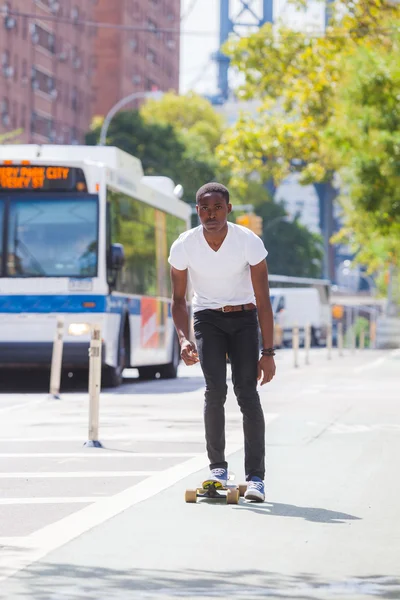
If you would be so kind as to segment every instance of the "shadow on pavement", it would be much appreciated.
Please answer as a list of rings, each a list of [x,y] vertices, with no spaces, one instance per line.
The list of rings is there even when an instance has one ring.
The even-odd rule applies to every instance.
[[[303,507],[292,505],[279,503],[275,503],[267,501],[265,504],[260,504],[244,502],[237,507],[238,510],[249,510],[267,516],[293,517],[300,518],[310,522],[315,522],[331,524],[342,524],[350,520],[361,520],[361,518],[353,515],[329,510],[321,508]]]
[[[326,600],[336,598],[352,600],[361,596],[397,600],[400,596],[400,578],[381,575],[373,575],[366,577],[352,577],[345,580],[325,580],[311,573],[304,573],[289,575],[253,570],[226,572],[194,570],[147,570],[135,569],[119,570],[67,564],[40,563],[2,584],[0,598],[16,600],[28,599],[33,600],[126,600],[130,599],[151,600],[159,598],[231,598],[245,600],[268,598],[303,600]]]

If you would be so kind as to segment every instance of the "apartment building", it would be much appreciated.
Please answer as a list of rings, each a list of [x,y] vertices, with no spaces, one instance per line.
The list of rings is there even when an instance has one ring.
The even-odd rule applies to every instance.
[[[82,143],[93,115],[106,113],[117,100],[134,91],[178,89],[179,57],[179,36],[157,30],[179,28],[180,0],[10,0],[0,4],[0,135],[18,129],[23,129],[17,141],[32,143]]]
[[[160,90],[165,91],[179,89],[179,45],[180,15],[180,0],[118,0],[114,3],[107,0],[98,0],[95,10],[96,20],[101,23],[123,24],[122,28],[99,28],[95,41],[95,59],[97,63],[97,76],[94,85],[94,114],[103,116],[120,99],[134,92]]]

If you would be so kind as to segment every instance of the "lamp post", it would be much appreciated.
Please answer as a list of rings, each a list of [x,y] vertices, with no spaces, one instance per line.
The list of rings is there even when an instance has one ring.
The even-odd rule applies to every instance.
[[[131,102],[137,99],[146,98],[151,98],[156,99],[160,98],[164,93],[160,91],[156,91],[154,92],[135,92],[123,98],[116,103],[110,110],[106,116],[103,122],[100,134],[99,146],[105,146],[108,129],[111,121],[116,114],[125,106]]]

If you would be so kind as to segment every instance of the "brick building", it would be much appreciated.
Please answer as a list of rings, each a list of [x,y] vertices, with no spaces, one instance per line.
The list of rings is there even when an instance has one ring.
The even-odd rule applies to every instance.
[[[93,109],[95,115],[104,115],[120,99],[133,92],[179,89],[179,36],[165,30],[180,30],[180,0],[120,0],[113,2],[106,0],[99,0],[95,8],[96,22],[123,24],[127,29],[98,29],[95,41],[95,54],[97,62],[97,75],[93,87],[95,99]]]
[[[160,28],[179,29],[179,0],[67,0],[9,0],[2,5],[0,16],[0,134],[20,128],[24,130],[17,141],[35,143],[82,143],[93,115],[105,113],[120,98],[134,91],[178,89],[179,57],[179,36],[156,31]],[[115,28],[92,26],[90,22],[114,24]],[[131,27],[136,30],[123,29]]]

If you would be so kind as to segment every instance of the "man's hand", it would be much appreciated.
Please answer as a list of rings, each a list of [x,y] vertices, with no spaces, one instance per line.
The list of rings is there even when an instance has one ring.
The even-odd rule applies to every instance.
[[[196,364],[199,360],[197,350],[195,344],[186,339],[183,339],[180,344],[181,350],[181,357],[186,365],[190,366]]]
[[[274,358],[271,356],[261,356],[258,363],[258,380],[261,380],[260,383],[262,385],[271,381],[275,374],[276,368]]]

